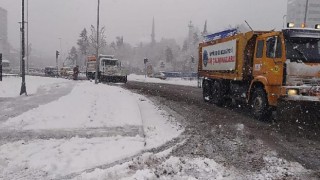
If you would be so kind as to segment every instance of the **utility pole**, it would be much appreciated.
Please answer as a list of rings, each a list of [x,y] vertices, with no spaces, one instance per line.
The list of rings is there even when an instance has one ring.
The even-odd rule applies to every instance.
[[[100,0],[98,0],[97,15],[97,40],[96,55],[96,67],[95,80],[95,84],[98,84],[98,80],[99,66],[100,61],[99,58],[99,18],[100,4]]]
[[[148,59],[146,58],[144,59],[145,71],[145,79],[147,76],[147,67]]]
[[[22,0],[22,26],[21,30],[22,36],[22,63],[21,61],[22,65],[22,81],[20,95],[24,94],[27,95],[26,87],[25,76],[25,29],[24,12],[24,0]]]
[[[28,3],[29,5],[28,1],[30,0],[27,0],[27,41],[26,39],[27,43],[27,48],[26,50],[27,56],[26,60],[27,58],[27,74],[29,74],[29,8]]]
[[[0,53],[0,81],[2,81],[2,53]]]
[[[56,51],[56,64],[57,74],[55,75],[59,76],[59,72],[58,59],[60,54],[59,51]]]
[[[58,38],[60,43],[60,47],[59,54],[59,56],[61,52],[62,53],[62,38],[60,38],[62,37]],[[59,57],[58,62],[59,60],[60,59],[60,63],[63,57],[62,56],[62,55],[63,54],[61,54],[60,58]],[[64,67],[64,62],[63,65]]]
[[[307,25],[307,17],[309,2],[309,0],[306,0],[306,4],[305,13],[303,26],[304,27],[308,26]]]
[[[22,74],[22,22],[18,22],[20,26],[19,25],[20,30],[19,28],[20,32],[19,30],[20,34],[19,32],[20,38],[20,52],[19,50],[20,58],[20,67],[19,76],[23,75]]]

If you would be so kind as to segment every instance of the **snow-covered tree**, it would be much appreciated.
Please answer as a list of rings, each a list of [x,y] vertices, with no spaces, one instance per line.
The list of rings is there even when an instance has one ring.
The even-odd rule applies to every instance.
[[[80,65],[83,66],[85,65],[85,61],[89,51],[90,46],[89,41],[88,34],[86,28],[84,28],[80,34],[79,38],[77,42],[78,47],[80,54],[81,57],[80,58],[81,60]]]
[[[66,58],[67,62],[66,60],[67,65],[72,66],[79,65],[79,62],[78,53],[77,49],[73,46],[69,52],[68,55],[67,60]]]
[[[88,54],[89,46],[89,40],[86,28],[84,28],[80,34],[80,38],[78,39],[77,44],[79,48],[80,53],[84,55],[87,55]]]
[[[166,62],[168,63],[172,63],[174,56],[173,58],[173,53],[171,48],[169,47],[167,47],[165,51]]]

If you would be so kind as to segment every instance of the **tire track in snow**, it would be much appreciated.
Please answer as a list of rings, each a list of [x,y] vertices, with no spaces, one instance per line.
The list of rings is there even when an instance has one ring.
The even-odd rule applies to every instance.
[[[97,169],[101,169],[104,170],[120,164],[126,163],[127,162],[132,161],[132,159],[136,158],[146,153],[151,153],[156,154],[164,151],[168,149],[176,147],[179,144],[185,142],[188,138],[187,136],[181,135],[171,140],[159,147],[146,150],[143,150],[139,153],[135,155],[110,163],[93,167],[89,169],[84,170],[80,172],[71,173],[71,174],[65,176],[59,177],[53,180],[66,180],[73,179],[82,174],[83,173],[88,173],[92,172]]]
[[[30,110],[38,107],[41,105],[47,104],[60,98],[70,93],[73,88],[75,84],[74,82],[69,82],[67,83],[59,83],[50,85],[50,89],[48,91],[48,88],[44,87],[40,87],[37,92],[37,93],[29,95],[30,96],[22,96],[11,98],[0,98],[0,123],[4,122],[10,118],[12,118],[20,115]]]

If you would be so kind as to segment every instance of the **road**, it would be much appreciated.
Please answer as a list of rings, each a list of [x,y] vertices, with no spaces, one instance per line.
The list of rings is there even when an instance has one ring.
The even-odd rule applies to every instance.
[[[298,162],[306,168],[313,170],[310,174],[297,177],[303,179],[308,178],[320,178],[320,139],[319,135],[320,131],[319,125],[310,124],[308,119],[293,121],[278,121],[264,122],[253,119],[250,114],[248,108],[243,105],[231,105],[227,107],[219,107],[202,101],[202,89],[194,87],[180,86],[164,84],[143,83],[139,82],[127,82],[123,87],[147,96],[162,105],[172,110],[183,117],[184,121],[182,123],[186,128],[184,135],[189,137],[186,143],[175,150],[174,155],[178,156],[205,157],[214,159],[217,162],[246,171],[255,172],[272,165],[267,163],[262,159],[269,154],[275,153],[281,158],[294,162]]]

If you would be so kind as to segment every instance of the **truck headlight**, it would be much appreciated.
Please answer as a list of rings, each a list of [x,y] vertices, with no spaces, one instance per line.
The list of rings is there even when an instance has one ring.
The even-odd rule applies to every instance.
[[[294,28],[295,24],[291,22],[287,23],[287,28]]]
[[[291,96],[298,95],[298,90],[296,89],[289,89],[287,92],[288,95]]]

